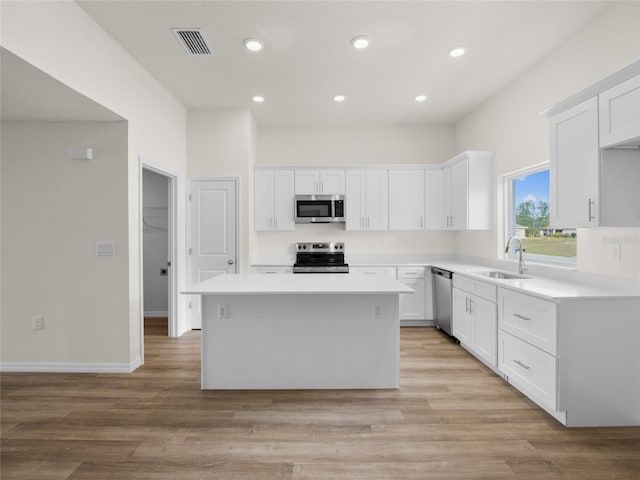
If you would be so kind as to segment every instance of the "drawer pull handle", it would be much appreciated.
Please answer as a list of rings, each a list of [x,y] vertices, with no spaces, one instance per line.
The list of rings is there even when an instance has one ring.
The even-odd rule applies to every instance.
[[[513,316],[527,321],[531,320],[531,318],[520,314],[514,313]]]
[[[522,362],[518,360],[513,360],[513,362],[517,364],[523,368],[527,370],[531,369],[529,368],[531,367]]]

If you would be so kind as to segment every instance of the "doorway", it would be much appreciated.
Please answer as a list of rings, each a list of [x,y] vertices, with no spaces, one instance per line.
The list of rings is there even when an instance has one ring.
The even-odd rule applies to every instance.
[[[187,277],[191,286],[221,274],[238,273],[237,255],[238,249],[238,220],[237,216],[238,194],[238,178],[215,178],[190,179],[188,189],[188,250],[188,272]],[[190,296],[189,304],[192,329],[201,329],[201,296]]]
[[[156,332],[173,337],[179,335],[178,316],[178,287],[177,275],[179,258],[177,254],[178,237],[177,226],[178,222],[177,191],[178,186],[177,175],[155,166],[140,157],[140,272],[141,322],[140,339],[142,356],[144,360],[144,340],[145,324]]]
[[[168,336],[169,307],[168,309],[169,293],[169,239],[168,223],[169,177],[143,167],[142,174],[143,193],[142,214],[143,270],[143,290],[144,322],[145,332],[150,329],[163,331],[163,335]]]

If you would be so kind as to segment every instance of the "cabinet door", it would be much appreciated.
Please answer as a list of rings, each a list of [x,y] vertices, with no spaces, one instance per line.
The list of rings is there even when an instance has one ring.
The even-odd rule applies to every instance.
[[[413,294],[399,294],[399,300],[400,320],[421,320],[425,319],[425,291],[424,278],[406,278],[400,279],[399,277],[398,281],[412,288],[416,292]]]
[[[443,221],[446,215],[444,212],[444,206],[443,169],[431,169],[425,171],[425,196],[424,219],[424,228],[430,230],[442,230],[445,225]]]
[[[294,215],[294,174],[293,170],[276,170],[273,175],[274,181],[273,195],[274,223],[274,229],[279,230],[295,230]]]
[[[256,231],[272,230],[274,225],[273,200],[273,190],[274,184],[273,175],[273,171],[260,170],[256,170],[255,174],[254,189],[254,226]]]
[[[389,230],[422,230],[424,226],[424,170],[390,170],[389,175]]]
[[[472,342],[471,347],[476,355],[492,366],[497,367],[497,305],[494,303],[476,296],[470,296],[470,311],[472,318]]]
[[[640,74],[604,92],[599,95],[599,113],[600,147],[605,147],[628,142],[637,144],[640,139]]]
[[[366,193],[365,197],[366,213],[366,227],[370,230],[388,230],[389,207],[388,174],[388,170],[372,170],[366,172]]]
[[[331,170],[320,170],[320,179],[319,192],[325,194],[345,194],[345,170],[339,169],[333,169]]]
[[[451,179],[452,175],[451,173],[452,167],[449,166],[442,169],[442,215],[441,220],[444,229],[452,229],[451,219],[452,217],[452,204],[451,200],[452,192]]]
[[[467,228],[468,205],[467,206],[468,192],[468,160],[464,159],[451,166],[451,213],[450,228],[457,230],[463,230]]]
[[[319,170],[309,169],[295,169],[295,194],[314,194],[319,193],[320,183],[320,175]]]
[[[453,336],[457,338],[460,342],[470,346],[472,333],[471,324],[471,316],[469,312],[469,295],[462,291],[456,288],[452,288],[452,328]]]
[[[598,180],[599,162],[598,127],[598,97],[594,97],[568,110],[550,118],[550,227],[562,228],[597,226],[599,222]]]
[[[362,170],[348,170],[346,174],[346,230],[362,230],[366,228],[365,217],[366,216],[365,207],[366,200],[365,195],[365,172]]]

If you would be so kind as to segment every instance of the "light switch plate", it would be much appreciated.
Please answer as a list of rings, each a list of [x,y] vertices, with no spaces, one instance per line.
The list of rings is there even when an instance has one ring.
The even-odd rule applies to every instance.
[[[115,242],[96,242],[96,256],[115,256]]]

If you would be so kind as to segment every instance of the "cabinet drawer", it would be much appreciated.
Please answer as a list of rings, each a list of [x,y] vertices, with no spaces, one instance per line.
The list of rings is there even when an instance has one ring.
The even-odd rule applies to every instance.
[[[396,267],[349,267],[350,274],[351,273],[370,275],[386,275],[392,278],[396,278]]]
[[[499,324],[500,328],[552,355],[557,355],[557,307],[555,303],[504,289],[500,289],[498,294],[499,302]]]
[[[495,303],[497,299],[497,287],[494,285],[472,279],[471,278],[454,274],[453,277],[453,286],[468,292]]]
[[[425,267],[398,267],[398,279],[403,278],[424,278],[425,271]]]
[[[508,376],[508,381],[535,401],[556,411],[557,395],[557,358],[503,331],[499,331],[499,369]]]

